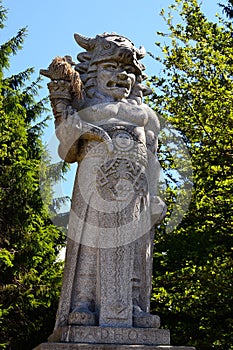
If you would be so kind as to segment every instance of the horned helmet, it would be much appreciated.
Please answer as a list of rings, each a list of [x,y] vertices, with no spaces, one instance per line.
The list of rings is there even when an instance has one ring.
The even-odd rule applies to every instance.
[[[145,57],[146,51],[142,46],[138,50],[134,45],[132,41],[125,37],[114,33],[105,33],[98,35],[94,38],[88,38],[79,34],[74,34],[75,40],[80,46],[87,51],[78,54],[77,58],[80,62],[74,67],[80,74],[81,79],[84,85],[86,92],[89,97],[92,97],[95,90],[97,71],[97,64],[101,62],[112,60],[116,60],[123,63],[132,65],[135,69],[135,73],[137,81],[140,82],[147,78],[143,73],[145,66],[138,61],[144,57]]]

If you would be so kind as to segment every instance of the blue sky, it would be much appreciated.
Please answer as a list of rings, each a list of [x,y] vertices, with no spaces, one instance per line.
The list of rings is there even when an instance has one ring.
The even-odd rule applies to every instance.
[[[3,0],[2,5],[8,9],[8,20],[6,21],[4,30],[1,30],[1,43],[7,40],[18,32],[20,28],[28,26],[28,33],[23,48],[16,56],[11,58],[11,64],[10,73],[14,74],[24,70],[29,67],[35,67],[35,77],[37,77],[41,68],[46,68],[55,56],[71,55],[75,61],[77,55],[82,49],[78,47],[73,37],[73,33],[77,32],[87,36],[94,36],[101,33],[114,31],[127,37],[133,41],[136,46],[143,45],[147,51],[157,54],[154,42],[160,40],[155,32],[166,30],[165,24],[159,14],[162,8],[166,9],[174,2],[171,0],[148,0],[144,1],[132,0],[120,0],[112,2],[106,0],[90,1],[71,0],[67,1],[55,0],[49,0],[45,1],[41,0]],[[214,16],[216,12],[222,12],[217,3],[221,0],[202,0],[202,7],[203,11],[210,19],[214,20]],[[158,73],[158,66],[153,59],[148,56],[142,61],[146,66],[146,74],[151,75]],[[49,142],[51,136],[54,132],[53,121],[46,130],[44,140]],[[45,97],[48,93],[46,86],[48,81],[45,77],[43,84],[43,88],[40,93],[41,97]],[[64,190],[65,194],[70,194],[71,184],[69,178]],[[220,2],[224,3],[227,1],[223,0]]]
[[[17,0],[3,0],[3,6],[8,9],[8,19],[5,24],[5,28],[1,32],[1,42],[4,42],[17,33],[20,28],[28,26],[28,33],[23,48],[16,56],[11,58],[11,64],[10,73],[17,73],[29,67],[35,67],[35,77],[37,77],[41,68],[46,68],[55,56],[71,55],[75,61],[78,52],[83,51],[76,43],[73,37],[73,33],[77,32],[87,36],[94,36],[105,31],[111,32],[113,31],[126,36],[133,41],[136,46],[144,45],[146,50],[155,54],[159,54],[154,43],[160,39],[155,32],[166,30],[166,26],[160,15],[161,8],[167,9],[173,2],[173,0],[148,0],[144,1],[132,0],[119,0],[115,2],[111,2],[106,0],[90,1],[71,0],[67,1],[61,0]],[[213,20],[216,12],[222,12],[217,3],[221,0],[202,0],[202,6],[203,12]],[[146,72],[149,76],[159,72],[158,64],[148,54],[143,61],[146,66]],[[46,85],[48,81],[45,77],[43,83],[43,88],[40,93],[43,98],[48,93]],[[45,138],[48,138],[51,132],[51,127],[46,131]],[[220,2],[226,2],[226,0]]]
[[[115,2],[111,2],[106,0],[92,1],[68,0],[70,1],[53,0],[41,1],[35,0],[3,0],[3,6],[8,8],[8,18],[5,29],[1,31],[1,41],[6,40],[16,33],[21,27],[28,26],[28,34],[25,41],[23,50],[16,55],[12,60],[11,68],[14,72],[21,71],[28,67],[35,67],[37,75],[40,68],[46,68],[54,56],[70,54],[75,60],[77,53],[81,51],[73,38],[73,34],[77,32],[87,36],[94,36],[105,31],[111,32],[114,31],[128,37],[138,46],[143,45],[147,51],[155,52],[155,47],[154,42],[158,40],[156,32],[165,29],[164,22],[159,14],[162,8],[167,9],[169,5],[174,2],[171,0],[148,0],[144,1],[132,0],[119,0]],[[202,8],[205,14],[212,18],[216,12],[222,10],[217,6],[218,0],[203,0]],[[148,56],[144,61],[147,67],[147,72],[149,75],[156,71],[156,62]]]

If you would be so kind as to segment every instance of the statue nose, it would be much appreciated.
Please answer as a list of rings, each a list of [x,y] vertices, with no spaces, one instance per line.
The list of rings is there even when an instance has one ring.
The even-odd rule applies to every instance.
[[[121,72],[117,74],[117,77],[122,80],[126,80],[128,77],[127,73],[125,72]]]

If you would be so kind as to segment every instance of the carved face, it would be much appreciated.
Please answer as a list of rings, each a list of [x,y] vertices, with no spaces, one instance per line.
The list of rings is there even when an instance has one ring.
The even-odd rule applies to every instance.
[[[109,96],[113,98],[113,100],[121,100],[128,97],[134,84],[136,79],[135,74],[135,68],[131,65],[120,62],[112,61],[107,62],[102,62],[98,64],[97,73],[97,90],[104,95]]]
[[[123,132],[119,132],[115,137],[116,148],[118,148],[120,150],[128,150],[132,148],[134,144],[133,140],[128,133]]]

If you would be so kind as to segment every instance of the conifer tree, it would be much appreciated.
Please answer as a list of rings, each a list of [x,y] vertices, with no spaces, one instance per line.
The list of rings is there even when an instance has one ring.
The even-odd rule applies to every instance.
[[[34,69],[28,68],[23,72],[10,76],[6,76],[7,70],[10,66],[10,55],[15,55],[22,46],[27,30],[23,28],[16,35],[0,46],[0,170],[0,295],[0,349],[19,350],[30,350],[39,343],[45,340],[52,331],[60,288],[62,269],[62,264],[58,258],[59,250],[63,243],[64,238],[60,231],[52,224],[47,205],[51,199],[51,192],[48,173],[47,162],[41,140],[41,134],[46,123],[41,118],[46,110],[46,100],[36,101],[39,86],[39,79],[35,82],[28,82]],[[0,28],[3,29],[7,13],[5,8],[0,3]],[[44,187],[45,198],[41,199],[41,188],[39,179],[46,176]],[[40,161],[44,156],[44,162]]]

